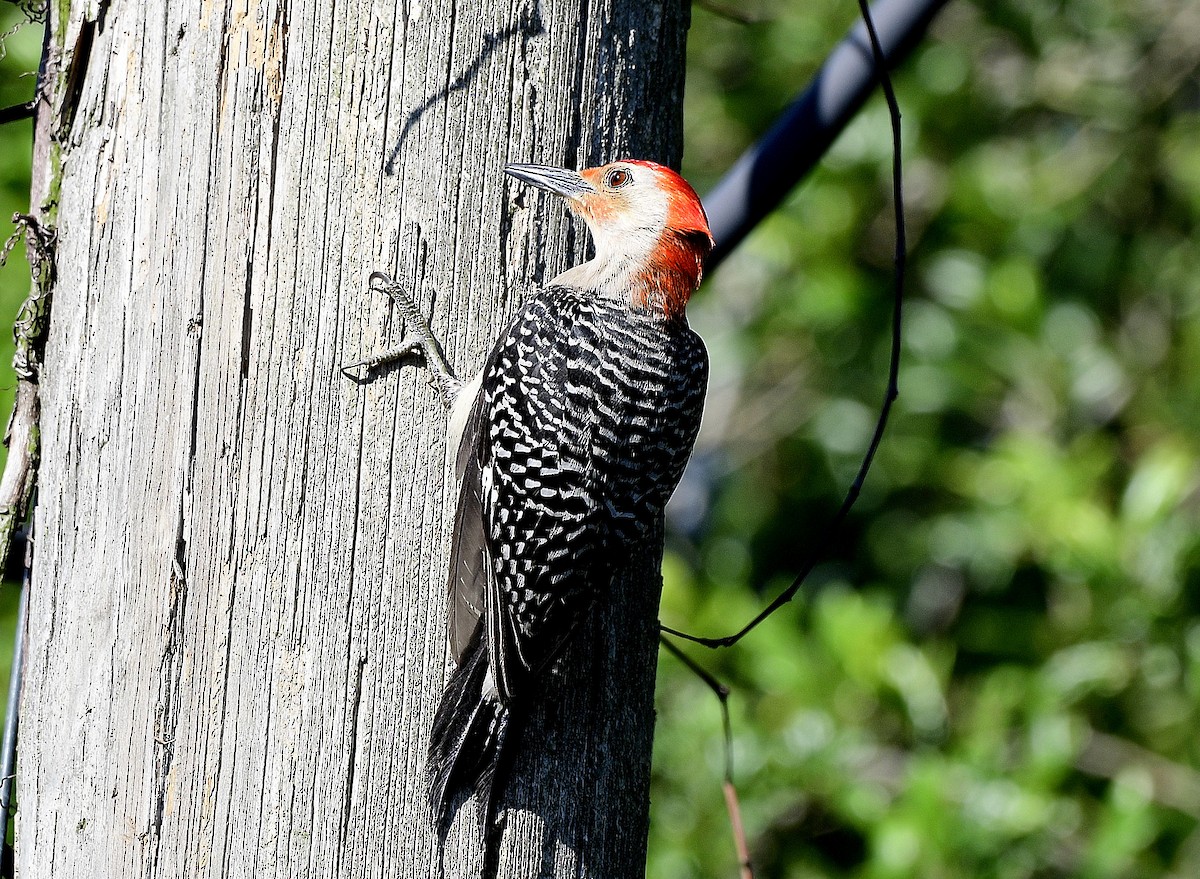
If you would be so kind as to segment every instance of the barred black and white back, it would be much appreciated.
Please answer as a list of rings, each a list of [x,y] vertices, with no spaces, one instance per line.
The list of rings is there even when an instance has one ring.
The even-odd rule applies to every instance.
[[[699,428],[709,366],[704,346],[681,314],[673,316],[595,291],[552,285],[527,302],[489,355],[469,404],[458,456],[461,485],[449,582],[451,648],[458,665],[438,709],[430,752],[430,807],[443,823],[458,793],[474,790],[487,817],[504,741],[510,726],[583,617],[608,588],[616,560],[626,547],[643,541],[679,481]]]

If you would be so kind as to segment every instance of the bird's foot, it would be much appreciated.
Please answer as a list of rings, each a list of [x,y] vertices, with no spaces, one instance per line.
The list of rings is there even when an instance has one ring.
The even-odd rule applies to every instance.
[[[352,378],[366,378],[379,366],[418,356],[423,360],[427,368],[430,383],[439,393],[445,406],[449,408],[462,385],[448,364],[441,346],[429,327],[429,323],[420,312],[411,298],[393,278],[383,272],[375,272],[370,275],[369,287],[386,293],[396,305],[410,333],[398,346],[340,367],[343,373]],[[356,370],[364,370],[361,376],[356,374]]]

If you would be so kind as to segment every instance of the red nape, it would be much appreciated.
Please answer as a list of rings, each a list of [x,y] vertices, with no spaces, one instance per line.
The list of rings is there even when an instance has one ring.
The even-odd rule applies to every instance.
[[[632,305],[641,308],[658,308],[667,316],[673,318],[682,317],[691,295],[698,287],[702,278],[704,262],[713,245],[707,231],[691,230],[682,232],[669,227],[664,232],[643,270],[632,279],[633,285]]]

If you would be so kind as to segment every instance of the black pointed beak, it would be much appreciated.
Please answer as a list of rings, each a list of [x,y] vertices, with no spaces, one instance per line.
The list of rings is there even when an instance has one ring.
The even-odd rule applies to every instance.
[[[575,171],[556,167],[527,164],[507,164],[504,169],[505,173],[517,179],[541,189],[568,198],[577,198],[586,194],[593,194],[597,191]]]

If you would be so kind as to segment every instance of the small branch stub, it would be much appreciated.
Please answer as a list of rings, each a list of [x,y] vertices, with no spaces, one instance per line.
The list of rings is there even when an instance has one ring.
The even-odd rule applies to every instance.
[[[39,418],[40,412],[38,381],[50,311],[51,293],[55,277],[54,258],[55,231],[30,215],[14,214],[13,221],[17,226],[0,251],[0,265],[5,262],[23,233],[31,275],[31,291],[20,308],[13,330],[15,345],[13,366],[18,378],[14,405],[3,440],[9,451],[0,485],[0,559],[7,557],[15,528],[24,519],[34,489],[40,452]]]

